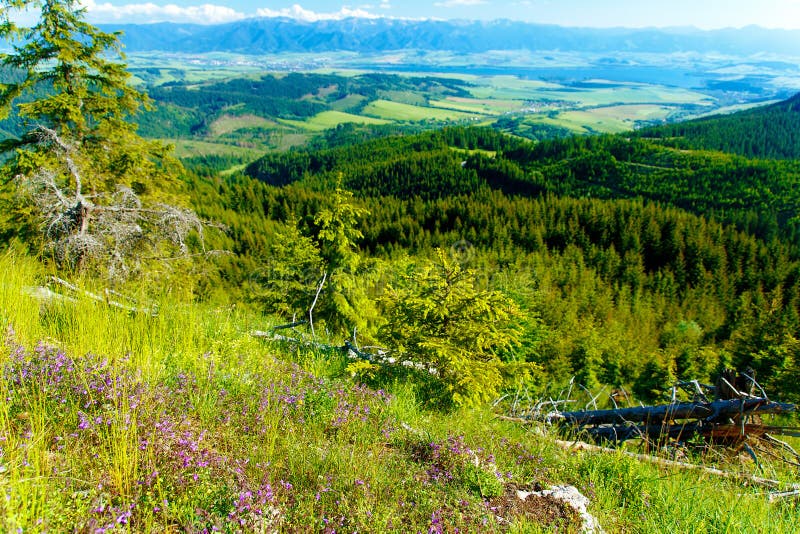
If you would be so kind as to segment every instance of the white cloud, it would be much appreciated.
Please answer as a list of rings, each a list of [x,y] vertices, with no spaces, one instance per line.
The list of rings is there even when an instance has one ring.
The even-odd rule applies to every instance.
[[[93,0],[83,0],[82,4],[87,10],[89,18],[95,22],[123,22],[128,23],[175,22],[187,22],[203,24],[213,24],[229,22],[244,19],[246,15],[226,6],[210,4],[182,7],[174,4],[158,5],[151,2],[122,5],[115,5],[109,2],[98,3]]]
[[[453,7],[461,7],[482,5],[488,3],[484,0],[447,0],[443,2],[438,2],[434,3],[435,6],[440,7],[444,7],[448,8]]]
[[[257,10],[257,16],[266,17],[282,17],[291,18],[308,22],[314,22],[322,20],[339,20],[347,18],[379,18],[380,16],[371,13],[361,8],[353,9],[345,7],[336,12],[326,13],[321,13],[306,9],[296,3],[292,7],[275,10],[267,8],[262,8]]]

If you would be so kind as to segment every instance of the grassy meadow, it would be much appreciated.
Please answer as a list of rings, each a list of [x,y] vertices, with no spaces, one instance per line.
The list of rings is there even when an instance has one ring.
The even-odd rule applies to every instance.
[[[226,114],[215,120],[210,126],[210,132],[212,136],[221,136],[239,130],[253,128],[270,129],[280,126],[275,122],[268,119],[251,114],[241,115],[230,115]]]
[[[454,110],[423,106],[420,106],[380,99],[372,102],[364,108],[363,113],[368,116],[373,116],[381,119],[399,121],[420,121],[424,120],[444,122],[465,120],[477,118],[474,114]]]
[[[618,454],[568,452],[557,446],[548,430],[500,420],[490,406],[446,414],[423,409],[413,384],[397,382],[368,387],[353,378],[343,355],[262,341],[249,335],[253,329],[269,329],[272,319],[232,308],[217,308],[185,301],[168,290],[141,299],[158,304],[158,315],[128,312],[73,294],[67,299],[34,297],[47,275],[39,263],[18,253],[0,255],[0,324],[3,334],[0,365],[3,371],[0,440],[0,530],[13,532],[580,532],[575,515],[546,498],[519,502],[514,491],[569,483],[583,492],[606,532],[796,532],[797,508],[792,501],[769,502],[765,490],[695,472],[670,471]],[[753,464],[734,456],[727,460],[710,457],[732,472],[753,473]],[[789,473],[767,472],[768,476],[787,477]]]
[[[199,156],[218,155],[230,155],[248,158],[251,157],[255,158],[262,154],[260,150],[228,144],[219,143],[208,141],[180,139],[164,140],[174,146],[174,153],[177,158],[186,158]]]
[[[332,110],[322,112],[304,121],[299,121],[283,119],[278,120],[281,124],[291,126],[303,130],[315,132],[319,132],[334,128],[339,125],[349,123],[378,125],[385,124],[389,124],[390,121],[366,116],[362,116],[339,111]]]

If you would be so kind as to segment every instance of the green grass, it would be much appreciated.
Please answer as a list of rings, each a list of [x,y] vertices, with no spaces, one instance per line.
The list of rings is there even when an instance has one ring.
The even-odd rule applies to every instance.
[[[711,105],[712,100],[709,96],[696,92],[684,89],[642,84],[643,85],[626,85],[604,86],[597,88],[584,89],[565,91],[557,89],[542,91],[541,95],[553,100],[563,100],[573,102],[580,107],[607,106],[621,104],[678,104]]]
[[[252,114],[240,115],[231,115],[225,114],[214,121],[209,127],[210,133],[214,136],[221,136],[241,129],[252,128],[272,129],[278,126],[275,122]]]
[[[633,130],[639,121],[655,121],[664,120],[677,109],[672,106],[645,104],[636,104],[632,105],[624,105],[606,106],[577,110],[567,110],[545,115],[540,113],[528,115],[524,121],[530,124],[543,124],[565,128],[574,133],[579,135],[592,132],[607,133],[618,133]]]
[[[457,111],[440,109],[429,107],[412,105],[380,99],[372,102],[364,108],[364,115],[376,117],[381,119],[401,121],[418,121],[427,120],[444,122],[466,120],[478,117],[477,115]]]
[[[567,111],[558,114],[554,122],[561,126],[565,127],[578,132],[581,128],[597,132],[610,133],[618,133],[632,130],[634,125],[632,121],[610,116],[605,116],[587,111]]]
[[[214,142],[194,140],[177,139],[175,140],[164,140],[164,142],[173,144],[175,147],[175,155],[180,158],[196,156],[215,155],[232,155],[256,158],[263,154],[261,150]]]
[[[729,114],[750,109],[757,107],[771,105],[780,102],[780,100],[768,100],[754,103],[742,104],[738,104],[722,107],[709,112],[694,116],[691,118],[701,118],[714,115],[723,114]]]
[[[378,125],[385,124],[389,124],[390,121],[364,116],[347,113],[339,111],[326,111],[318,114],[308,120],[306,123],[314,128],[327,129],[333,128],[341,124],[349,123]]]
[[[335,101],[330,104],[331,110],[346,112],[352,109],[357,107],[361,104],[367,99],[363,95],[352,94],[345,97]]]
[[[544,115],[531,115],[526,117],[524,122],[528,124],[539,124],[560,127],[568,129],[572,134],[583,135],[591,132],[583,125],[569,121],[560,120],[560,115],[556,115],[556,117],[552,117]]]
[[[277,119],[281,124],[309,132],[321,132],[335,127],[341,124],[349,123],[378,125],[381,124],[388,124],[392,121],[372,117],[352,114],[339,111],[324,111],[306,120]]]
[[[380,91],[381,100],[391,101],[395,103],[411,105],[412,106],[426,106],[428,101],[426,92],[421,91],[417,93],[403,90],[398,90],[394,91]]]
[[[428,103],[433,107],[486,115],[499,115],[505,112],[518,111],[523,107],[523,103],[518,101],[499,100],[487,99],[471,99],[452,97],[442,100],[433,100]]]
[[[509,511],[502,492],[536,485],[573,484],[592,500],[591,509],[607,532],[794,532],[797,508],[790,502],[769,503],[762,490],[697,473],[670,471],[617,454],[565,452],[541,428],[533,432],[518,424],[498,420],[489,407],[446,413],[423,410],[413,383],[388,383],[389,394],[351,381],[342,355],[267,343],[249,336],[250,330],[269,328],[271,318],[188,302],[167,291],[140,298],[160,304],[159,316],[127,313],[73,294],[74,301],[36,299],[30,288],[43,284],[46,272],[37,262],[15,252],[0,254],[0,326],[3,332],[0,419],[0,530],[32,532],[92,531],[107,527],[114,532],[287,531],[432,532],[549,532],[556,527],[542,522],[539,509]],[[91,279],[77,282],[91,288]]]

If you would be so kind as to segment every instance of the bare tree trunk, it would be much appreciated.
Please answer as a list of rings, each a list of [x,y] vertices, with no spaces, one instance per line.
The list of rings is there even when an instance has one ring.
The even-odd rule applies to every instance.
[[[329,274],[325,271],[316,292],[315,297],[309,309],[308,316],[309,314],[309,323],[311,330],[312,338],[315,338],[315,333],[313,319],[313,311],[317,303],[319,297]]]

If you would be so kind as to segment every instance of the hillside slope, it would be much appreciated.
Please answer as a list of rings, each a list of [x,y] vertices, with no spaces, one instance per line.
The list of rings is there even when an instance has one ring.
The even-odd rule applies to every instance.
[[[782,102],[724,116],[717,116],[641,130],[636,136],[659,139],[669,145],[687,148],[715,150],[733,153],[749,157],[763,158],[796,159],[800,158],[800,93]]]
[[[669,472],[620,454],[596,454],[561,450],[553,437],[498,418],[488,408],[446,414],[424,410],[408,385],[396,384],[391,394],[350,380],[344,357],[258,341],[247,333],[269,319],[165,298],[158,317],[129,313],[85,300],[38,300],[29,288],[44,282],[43,270],[33,259],[3,253],[0,257],[0,307],[4,336],[0,346],[2,454],[0,458],[0,529],[5,532],[322,532],[511,532],[580,531],[579,519],[558,500],[541,497],[520,501],[515,490],[534,491],[565,483],[575,486],[591,500],[589,507],[607,532],[664,532],[673,524],[701,532],[724,516],[726,527],[744,531],[755,526],[788,533],[796,523],[796,509],[770,503],[760,489],[692,472]],[[686,486],[704,494],[702,507],[696,506],[696,494]]]
[[[468,264],[480,270],[489,285],[515,294],[525,311],[542,322],[527,326],[534,341],[519,356],[543,365],[546,380],[562,381],[576,375],[582,381],[634,387],[637,396],[654,399],[664,392],[647,386],[663,381],[713,375],[719,365],[751,365],[782,395],[796,395],[787,375],[773,363],[792,365],[789,355],[800,316],[800,284],[796,225],[798,161],[754,160],[719,152],[678,150],[645,140],[618,136],[586,137],[533,143],[504,136],[489,129],[450,128],[438,132],[376,140],[352,146],[268,155],[246,168],[260,183],[247,182],[249,205],[287,222],[293,214],[310,236],[316,231],[312,215],[338,183],[353,191],[371,214],[360,226],[362,250],[379,258],[409,254],[414,258],[469,243]],[[393,280],[393,263],[374,268],[381,276],[377,291]],[[788,342],[784,356],[773,352]]]

